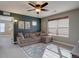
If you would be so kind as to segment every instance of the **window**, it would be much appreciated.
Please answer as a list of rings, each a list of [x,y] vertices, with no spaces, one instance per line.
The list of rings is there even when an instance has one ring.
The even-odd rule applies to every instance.
[[[53,21],[49,21],[48,24],[48,30],[49,34],[51,34],[56,35],[57,27],[57,21],[55,20]]]
[[[31,22],[27,21],[25,23],[25,29],[30,29],[30,23]]]
[[[57,20],[49,21],[48,24],[48,33],[53,35],[60,36],[68,37],[69,35],[69,18],[66,18]]]
[[[0,32],[5,32],[5,24],[4,23],[0,23]]]
[[[35,26],[37,25],[37,22],[36,21],[32,21],[32,25]]]

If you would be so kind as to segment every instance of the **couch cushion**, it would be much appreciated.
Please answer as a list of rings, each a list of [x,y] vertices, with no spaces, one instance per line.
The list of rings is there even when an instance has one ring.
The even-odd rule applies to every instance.
[[[29,33],[26,33],[25,36],[25,38],[28,38],[29,37]]]
[[[34,33],[30,33],[30,37],[35,37],[37,35]]]
[[[25,40],[23,34],[22,33],[18,33],[18,36],[22,38],[24,40]]]
[[[40,32],[36,32],[36,34],[35,32],[36,36],[40,36]]]

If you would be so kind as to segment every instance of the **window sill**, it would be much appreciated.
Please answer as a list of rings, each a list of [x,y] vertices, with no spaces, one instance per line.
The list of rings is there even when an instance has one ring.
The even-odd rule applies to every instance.
[[[70,38],[67,36],[57,35],[49,34],[47,35],[51,36],[60,37],[66,38]]]

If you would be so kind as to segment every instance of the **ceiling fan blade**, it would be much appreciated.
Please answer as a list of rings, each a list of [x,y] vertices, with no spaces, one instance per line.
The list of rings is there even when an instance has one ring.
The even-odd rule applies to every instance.
[[[40,9],[43,11],[49,11],[46,9]]]
[[[29,9],[31,10],[26,10],[28,11],[32,11],[36,9]]]
[[[33,3],[31,4],[36,5],[36,1],[29,1],[29,3]]]
[[[45,6],[49,4],[46,2],[45,3],[41,5],[41,8],[45,7]]]
[[[33,7],[35,7],[33,4],[29,3],[27,3]]]

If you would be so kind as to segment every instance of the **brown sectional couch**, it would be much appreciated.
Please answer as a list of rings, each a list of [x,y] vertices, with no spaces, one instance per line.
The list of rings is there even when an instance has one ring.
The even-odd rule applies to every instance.
[[[22,33],[18,33],[17,42],[19,45],[20,46],[22,46],[20,47],[24,46],[36,43],[41,42],[42,36],[46,36],[48,34],[45,33],[38,32],[34,33],[26,33],[23,37],[23,34]]]

